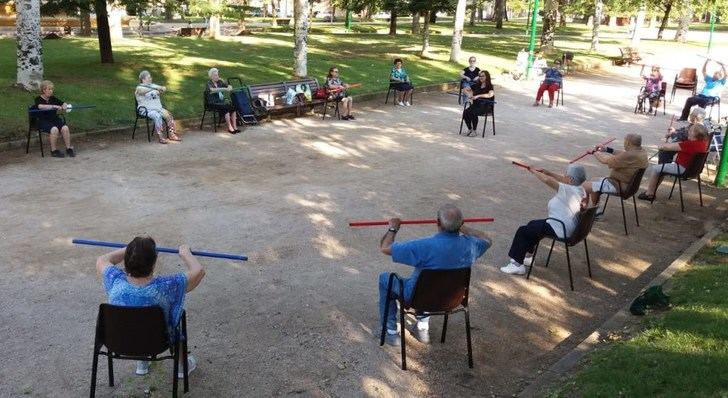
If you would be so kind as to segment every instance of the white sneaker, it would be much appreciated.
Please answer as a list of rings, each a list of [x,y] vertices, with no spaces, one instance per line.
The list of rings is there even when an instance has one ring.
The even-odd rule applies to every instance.
[[[412,105],[408,102],[405,102],[404,105],[406,106],[410,106]]]
[[[188,377],[192,372],[192,371],[196,369],[197,363],[195,359],[192,355],[188,355]],[[180,368],[178,372],[178,378],[183,380],[184,376],[184,371],[180,365]]]
[[[507,273],[508,274],[525,275],[526,273],[526,268],[524,265],[516,263],[517,262],[510,262],[505,266],[500,268],[501,272]]]
[[[405,106],[405,104],[401,101],[396,104],[400,106]]]
[[[533,263],[533,257],[524,257],[523,265],[527,267],[531,266]]]
[[[136,372],[135,370],[136,375],[146,375],[149,373],[150,361],[137,361],[137,365]]]

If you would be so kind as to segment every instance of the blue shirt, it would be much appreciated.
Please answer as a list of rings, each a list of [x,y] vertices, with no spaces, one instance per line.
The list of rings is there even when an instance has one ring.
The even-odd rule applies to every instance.
[[[490,246],[490,242],[472,236],[455,233],[440,232],[430,237],[408,241],[393,243],[391,247],[392,260],[397,263],[413,266],[415,270],[405,282],[404,295],[406,302],[411,299],[419,275],[423,269],[450,269],[470,267],[479,257],[483,255]]]
[[[186,275],[182,273],[154,277],[147,285],[139,286],[130,283],[125,272],[116,266],[110,265],[103,272],[103,283],[108,296],[109,304],[120,306],[150,306],[159,305],[164,312],[170,335],[179,323],[183,309],[187,285]]]
[[[398,69],[393,67],[390,74],[390,78],[394,78],[399,79],[403,82],[407,81],[408,76],[404,68]]]
[[[562,81],[562,74],[560,70],[556,68],[553,67],[546,70],[544,82],[548,84],[553,84],[555,83],[561,85]]]
[[[704,75],[705,84],[703,88],[700,93],[700,95],[710,97],[720,97],[722,91],[726,83],[726,77],[721,80],[715,80],[712,76]]]

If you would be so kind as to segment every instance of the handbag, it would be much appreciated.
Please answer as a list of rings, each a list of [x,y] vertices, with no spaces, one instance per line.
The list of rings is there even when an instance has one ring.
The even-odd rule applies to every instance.
[[[319,88],[314,91],[313,96],[313,98],[318,99],[325,99],[329,96],[328,95],[326,88],[322,87]]]

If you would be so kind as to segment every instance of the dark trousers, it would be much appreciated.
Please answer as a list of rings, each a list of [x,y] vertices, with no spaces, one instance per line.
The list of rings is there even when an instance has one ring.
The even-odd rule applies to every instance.
[[[680,117],[681,120],[687,120],[689,114],[692,107],[696,105],[701,106],[699,107],[704,108],[710,103],[714,100],[714,98],[701,95],[689,97],[686,101]]]
[[[476,102],[470,106],[463,111],[463,118],[467,126],[468,130],[473,130],[477,129],[478,121],[478,117],[492,112],[492,104],[484,103],[478,103]]]
[[[509,257],[521,264],[522,264],[527,253],[532,253],[539,242],[544,236],[556,236],[552,227],[543,219],[529,221],[527,225],[520,226],[516,232],[509,251]]]
[[[672,163],[675,155],[678,152],[672,151],[658,151],[658,164]]]

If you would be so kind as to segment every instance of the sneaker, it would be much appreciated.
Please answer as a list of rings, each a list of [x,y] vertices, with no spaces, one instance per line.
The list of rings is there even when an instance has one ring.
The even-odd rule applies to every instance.
[[[146,375],[149,373],[150,361],[137,361],[137,365],[136,372],[135,370],[136,375]]]
[[[424,330],[419,328],[416,323],[411,326],[407,328],[413,336],[414,337],[420,342],[424,344],[430,344],[429,329],[424,329]]]
[[[66,154],[70,157],[75,157],[75,153],[73,148],[67,148],[66,150]]]
[[[533,262],[533,257],[524,257],[523,265],[526,267],[528,267],[532,266]]]
[[[412,105],[408,102],[405,102],[404,105],[409,107],[410,106]]]
[[[192,355],[188,355],[188,376],[196,369],[197,363],[195,359]],[[178,372],[178,378],[183,380],[184,376],[184,370],[180,368]]]
[[[404,103],[400,101],[400,102],[397,103],[397,105],[401,106],[405,106],[405,104]]]
[[[524,265],[511,261],[505,266],[500,268],[501,272],[507,273],[508,274],[525,275],[526,273],[526,268]]]
[[[388,345],[397,347],[401,345],[401,342],[399,334],[391,334],[387,332],[385,332],[385,343]]]
[[[551,108],[553,108],[553,102],[549,102],[549,103],[548,107]]]
[[[532,104],[534,105],[532,106],[536,107],[540,106],[539,100],[538,100]]]
[[[348,120],[355,120],[355,117],[352,115],[348,115]]]
[[[60,158],[64,158],[66,156],[59,150],[55,150],[51,151],[51,156],[54,157]]]

